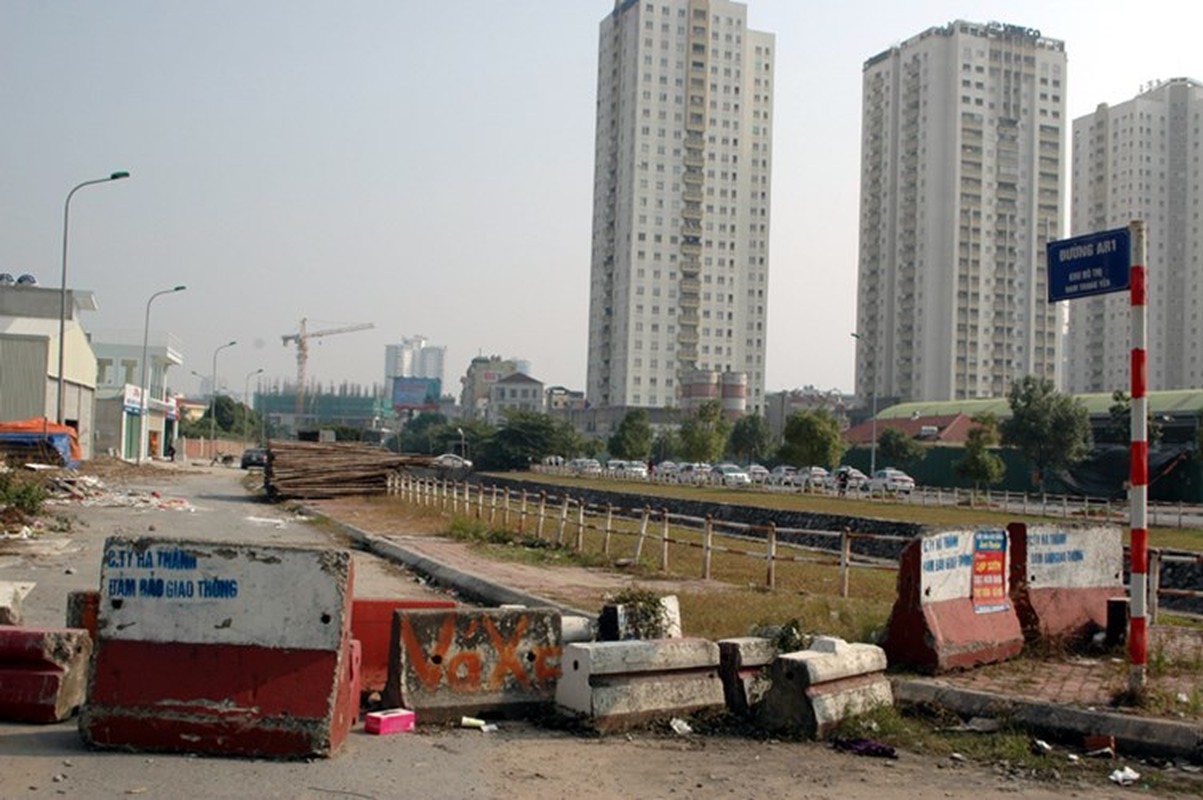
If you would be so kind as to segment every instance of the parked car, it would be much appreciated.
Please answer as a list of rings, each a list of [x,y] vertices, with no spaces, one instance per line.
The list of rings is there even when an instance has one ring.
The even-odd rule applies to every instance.
[[[470,470],[473,466],[473,462],[457,454],[451,453],[444,453],[434,459],[434,466],[438,468],[450,470]]]
[[[835,491],[840,488],[840,479],[841,475],[845,476],[845,486],[846,490],[860,491],[868,488],[868,477],[857,468],[845,465],[838,468],[827,477],[825,484],[826,488]]]
[[[830,476],[828,470],[820,466],[804,467],[796,473],[795,480],[802,488],[809,489],[821,489],[825,487],[826,483]]]
[[[683,483],[704,483],[708,482],[711,471],[710,465],[705,463],[695,462],[697,463],[687,463],[680,465],[677,474],[679,481]]]
[[[679,471],[679,465],[672,461],[663,461],[653,466],[653,474],[659,478],[663,478],[677,475]]]
[[[908,494],[915,489],[915,482],[913,478],[903,471],[888,467],[875,472],[869,481],[868,487],[871,492],[899,493]]]
[[[779,465],[772,470],[769,474],[768,482],[772,485],[785,486],[795,486],[797,469],[789,465]]]
[[[713,481],[729,487],[746,486],[751,484],[751,479],[748,473],[742,468],[737,465],[728,463],[720,464],[713,468],[711,475]]]
[[[596,459],[588,458],[580,458],[570,461],[569,466],[575,475],[582,476],[598,476],[602,474],[602,468],[600,463]]]
[[[241,469],[248,469],[253,467],[264,468],[267,466],[268,454],[266,448],[249,448],[242,453],[241,460]]]
[[[648,478],[648,472],[646,464],[640,461],[626,461],[623,472],[624,476],[631,478],[644,479]]]
[[[749,465],[746,470],[753,483],[762,484],[766,482],[770,475],[770,470],[759,464],[754,463]]]

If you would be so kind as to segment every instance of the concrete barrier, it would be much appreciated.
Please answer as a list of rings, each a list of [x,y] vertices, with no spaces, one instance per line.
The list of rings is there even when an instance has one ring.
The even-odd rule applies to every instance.
[[[891,686],[884,674],[887,664],[886,652],[874,645],[859,643],[851,644],[834,637],[818,637],[808,650],[778,655],[770,670],[770,684],[756,718],[767,728],[801,733],[811,738],[822,738],[846,719],[893,703]]]
[[[943,672],[1012,658],[1021,651],[1025,640],[1009,592],[1008,534],[1001,529],[937,531],[925,534],[908,544],[900,557],[897,595],[882,643],[892,665],[905,665],[932,672]]]
[[[436,611],[395,611],[391,653],[385,705],[400,706],[416,711],[420,723],[439,723],[482,714],[517,716],[551,704],[560,673],[561,639],[560,613],[553,609],[507,609]]]
[[[22,582],[0,581],[0,625],[21,625],[23,621],[22,604],[24,599],[32,590],[36,584],[32,582]]]
[[[94,643],[97,637],[100,592],[96,590],[76,590],[68,593],[66,612],[66,626],[70,628],[79,628],[88,631],[90,637]]]
[[[773,640],[760,637],[740,637],[718,641],[720,660],[720,674],[723,684],[726,706],[732,713],[746,717],[757,707],[771,685],[769,669],[779,652]]]
[[[329,756],[338,748],[358,715],[358,649],[349,636],[354,567],[348,552],[325,549],[115,536],[106,541],[102,566],[97,642],[87,702],[81,710],[80,729],[83,740],[92,746],[274,757]]]
[[[88,663],[92,650],[91,641],[86,631],[76,629],[0,626],[0,719],[19,722],[52,723],[66,719],[84,701]]]
[[[388,679],[394,614],[397,610],[448,609],[457,608],[458,604],[452,600],[393,599],[355,598],[352,603],[351,624],[352,637],[361,643],[362,655],[361,688],[364,693],[385,693]]]
[[[660,597],[656,607],[645,607],[627,604],[605,604],[598,620],[598,639],[602,641],[615,641],[656,638],[681,638],[682,632],[679,599],[674,595]]]
[[[563,673],[556,687],[556,703],[562,709],[582,716],[598,729],[613,730],[656,719],[723,707],[725,701],[722,682],[719,676],[719,647],[714,643],[703,639],[680,638],[672,639],[577,643],[564,646]]]
[[[1122,531],[1116,526],[1059,526],[1048,524],[1030,525],[1012,523],[1008,528],[1012,545],[1011,594],[1022,629],[1029,640],[1081,640],[1107,628],[1108,618],[1107,605],[1110,598],[1125,595]]]

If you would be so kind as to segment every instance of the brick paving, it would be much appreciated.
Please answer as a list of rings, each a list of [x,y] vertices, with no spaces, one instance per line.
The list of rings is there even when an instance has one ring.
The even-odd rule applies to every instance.
[[[940,676],[939,680],[953,686],[1006,696],[1026,698],[1070,706],[1100,710],[1130,711],[1145,716],[1203,722],[1203,632],[1197,629],[1157,626],[1150,634],[1147,688],[1151,700],[1139,709],[1117,705],[1115,700],[1127,687],[1129,669],[1125,654],[1036,658],[1027,656],[1008,662]]]

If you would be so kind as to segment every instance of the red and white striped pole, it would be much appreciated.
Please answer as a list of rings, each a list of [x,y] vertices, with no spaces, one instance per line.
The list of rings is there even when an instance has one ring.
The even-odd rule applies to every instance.
[[[1147,610],[1148,548],[1147,504],[1148,474],[1147,407],[1147,244],[1144,220],[1134,220],[1130,222],[1131,247],[1130,286],[1132,342],[1131,358],[1130,541],[1131,560],[1129,642],[1129,689],[1133,692],[1140,692],[1145,687],[1147,656]]]

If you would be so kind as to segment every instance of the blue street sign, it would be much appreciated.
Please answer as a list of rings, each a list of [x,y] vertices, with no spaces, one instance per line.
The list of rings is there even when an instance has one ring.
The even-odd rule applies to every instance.
[[[1047,247],[1048,301],[1053,302],[1128,290],[1131,259],[1130,233],[1127,227],[1049,243]]]

